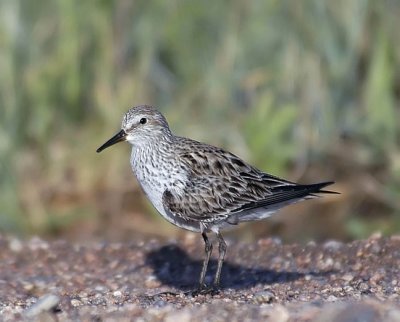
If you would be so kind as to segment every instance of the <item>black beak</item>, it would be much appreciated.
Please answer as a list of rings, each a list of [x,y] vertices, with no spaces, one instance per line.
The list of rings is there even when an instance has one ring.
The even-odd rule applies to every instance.
[[[126,139],[127,134],[126,133],[124,130],[122,130],[119,132],[106,142],[95,151],[98,153],[107,148],[119,142],[125,141]]]

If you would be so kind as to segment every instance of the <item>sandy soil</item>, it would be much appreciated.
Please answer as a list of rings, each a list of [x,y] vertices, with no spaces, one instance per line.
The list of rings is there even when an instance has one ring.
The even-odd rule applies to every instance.
[[[24,241],[12,236],[0,236],[0,313],[3,321],[23,320],[44,321],[184,321],[367,321],[400,321],[400,236],[385,238],[374,236],[368,239],[347,244],[331,241],[324,244],[286,245],[275,239],[264,239],[254,244],[241,243],[228,240],[228,252],[222,274],[222,291],[216,295],[201,295],[194,297],[183,292],[196,286],[203,256],[203,244],[200,236],[191,234],[185,239],[168,241],[140,238],[128,243],[93,242],[86,244],[76,244],[64,241],[45,241],[34,237]],[[214,256],[206,281],[211,282],[216,264]],[[174,291],[177,295],[158,295],[166,291]]]

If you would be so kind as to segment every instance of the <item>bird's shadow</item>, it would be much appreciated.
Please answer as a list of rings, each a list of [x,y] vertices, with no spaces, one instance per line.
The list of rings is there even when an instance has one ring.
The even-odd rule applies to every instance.
[[[183,250],[179,247],[173,244],[169,244],[146,254],[146,264],[152,268],[157,279],[164,284],[180,290],[186,290],[195,288],[198,284],[199,275],[202,265],[202,260],[194,260]],[[256,267],[246,267],[239,265],[229,263],[229,261],[225,261],[222,269],[221,286],[222,289],[246,289],[256,285],[266,285],[274,283],[283,283],[293,281],[302,278],[306,275],[317,276],[323,277],[331,274],[333,272],[314,272],[312,271],[304,273],[293,271],[276,271],[268,269]],[[209,263],[206,279],[207,284],[211,283],[216,270],[217,260],[211,259]]]

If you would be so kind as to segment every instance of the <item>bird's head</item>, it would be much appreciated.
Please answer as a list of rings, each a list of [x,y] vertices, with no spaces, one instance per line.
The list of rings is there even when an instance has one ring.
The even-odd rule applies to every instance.
[[[171,133],[167,122],[165,118],[158,110],[151,106],[145,105],[141,105],[129,109],[124,116],[122,121],[121,130],[110,139],[97,149],[98,153],[107,148],[119,142],[127,141],[134,146],[144,146],[170,137]]]

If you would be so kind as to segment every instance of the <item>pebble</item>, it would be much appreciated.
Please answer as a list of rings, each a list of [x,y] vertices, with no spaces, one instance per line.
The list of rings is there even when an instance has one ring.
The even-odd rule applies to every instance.
[[[393,241],[397,241],[396,242],[400,241],[400,235],[394,235],[389,238]]]
[[[161,308],[169,304],[168,303],[168,302],[165,301],[161,299],[159,300],[158,300],[154,303],[154,307],[155,306],[159,308]]]
[[[381,251],[381,247],[376,243],[375,243],[371,246],[370,251],[375,254],[379,254]]]
[[[60,302],[60,298],[57,296],[53,294],[47,294],[39,298],[37,302],[27,309],[25,313],[27,317],[34,317],[38,315],[43,312],[50,311],[54,310]]]
[[[351,286],[348,285],[343,287],[344,292],[349,293],[350,293],[350,294],[354,292],[354,288]]]
[[[160,287],[161,283],[154,275],[151,275],[147,277],[145,281],[145,285],[147,288],[151,288],[151,289],[155,288]]]
[[[23,249],[23,245],[21,241],[19,239],[15,238],[11,238],[9,241],[9,247],[12,251],[17,253],[21,251]]]
[[[370,288],[368,284],[364,282],[362,282],[361,284],[360,282],[358,289],[359,287],[359,290],[363,292],[367,292]]]
[[[106,287],[103,285],[97,285],[95,288],[96,291],[101,292],[105,292],[107,291],[107,287]]]
[[[314,241],[312,240],[308,242],[307,241],[307,246],[310,247],[314,247],[318,244]]]
[[[329,295],[327,299],[325,299],[329,302],[334,302],[338,300],[338,298],[337,297],[333,295]]]
[[[333,259],[330,257],[326,258],[321,264],[323,265],[321,265],[323,269],[326,269],[332,267],[334,263]]]
[[[382,238],[382,233],[380,231],[372,233],[368,239],[378,239]]]
[[[349,282],[353,280],[354,278],[355,277],[351,274],[346,274],[342,276],[342,280],[347,281],[345,282]]]
[[[282,245],[282,240],[276,237],[271,237],[273,238],[262,238],[257,241],[257,244],[260,246],[277,246]]]
[[[323,244],[323,248],[336,251],[343,247],[343,243],[339,241],[333,240],[329,240]]]
[[[268,304],[274,301],[275,297],[275,296],[272,292],[264,290],[265,291],[260,291],[255,293],[253,297],[253,302],[257,304],[263,304],[268,303]]]
[[[45,241],[36,236],[34,237],[32,237],[28,243],[28,247],[33,251],[40,250],[38,249],[46,250],[50,247],[49,246],[48,242]]]
[[[70,302],[73,307],[77,307],[82,305],[83,304],[80,300],[76,299],[72,299]]]

